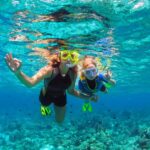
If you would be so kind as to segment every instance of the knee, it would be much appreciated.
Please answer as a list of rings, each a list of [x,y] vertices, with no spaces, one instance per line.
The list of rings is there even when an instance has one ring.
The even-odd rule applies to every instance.
[[[65,115],[66,107],[59,107],[55,106],[55,118],[56,122],[60,124],[64,121]]]

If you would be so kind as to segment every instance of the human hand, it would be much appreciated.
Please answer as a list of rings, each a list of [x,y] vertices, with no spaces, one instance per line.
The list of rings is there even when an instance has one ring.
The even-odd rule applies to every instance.
[[[99,97],[97,96],[99,95],[94,95],[90,97],[89,100],[95,102],[97,102]]]
[[[105,75],[106,79],[110,80],[112,76],[112,72],[108,70],[107,71]]]
[[[12,72],[13,71],[15,73],[20,70],[21,66],[22,66],[22,62],[19,60],[15,58],[13,58],[12,54],[6,54],[5,61],[6,59],[6,63]]]

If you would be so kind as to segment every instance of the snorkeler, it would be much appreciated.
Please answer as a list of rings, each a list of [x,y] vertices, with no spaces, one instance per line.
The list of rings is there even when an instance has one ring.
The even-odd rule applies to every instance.
[[[79,53],[75,51],[61,51],[61,52],[51,55],[50,58],[51,58],[49,64],[39,70],[34,76],[30,77],[24,74],[21,70],[21,65],[22,65],[21,61],[15,58],[13,58],[12,54],[7,54],[5,59],[7,64],[10,69],[22,83],[28,87],[32,87],[44,79],[44,86],[41,91],[40,93],[40,97],[39,97],[41,104],[41,111],[42,115],[46,115],[50,114],[50,109],[47,107],[52,103],[54,103],[55,118],[58,123],[64,122],[63,121],[65,116],[67,99],[66,95],[66,91],[72,95],[85,99],[93,101],[97,101],[98,100],[94,97],[85,95],[75,89],[75,84],[77,76],[77,64],[79,60]]]
[[[90,96],[95,96],[97,99],[98,97],[99,96],[95,95],[98,91],[100,91],[107,93],[108,92],[107,88],[113,85],[115,85],[115,80],[111,79],[112,74],[111,73],[110,71],[106,71],[108,72],[104,75],[101,73],[99,73],[99,70],[98,70],[96,58],[95,58],[91,56],[85,56],[83,60],[81,65],[82,69],[81,69],[82,71],[80,77],[80,79],[78,83],[79,89],[81,92]],[[92,111],[92,107],[90,103],[91,102],[86,101],[83,106],[82,109],[83,111],[87,111],[91,112]]]

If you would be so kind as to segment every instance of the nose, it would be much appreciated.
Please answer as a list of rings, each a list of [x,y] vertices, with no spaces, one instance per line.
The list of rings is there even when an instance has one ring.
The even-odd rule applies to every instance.
[[[70,62],[70,59],[68,57],[67,62]]]
[[[94,76],[93,72],[90,72],[90,76],[93,77]]]

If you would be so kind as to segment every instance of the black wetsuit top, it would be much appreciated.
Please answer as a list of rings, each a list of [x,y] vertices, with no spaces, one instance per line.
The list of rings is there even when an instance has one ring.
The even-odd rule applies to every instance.
[[[96,87],[96,80],[95,79],[93,80],[86,79],[89,87],[90,87],[90,89],[94,90]],[[102,87],[101,86],[100,91],[105,92],[106,90],[106,88],[103,84]]]
[[[61,95],[65,93],[66,89],[68,89],[71,84],[71,79],[69,74],[69,70],[68,73],[63,77],[60,73],[60,72],[48,83],[47,90],[46,94],[48,95],[52,95],[56,96],[57,95]]]
[[[40,101],[43,106],[47,106],[51,104],[52,103],[54,103],[54,105],[61,107],[65,106],[67,102],[66,101],[66,89],[68,89],[71,84],[70,70],[69,70],[67,74],[63,77],[60,73],[59,71],[58,73],[54,78],[50,77],[45,79],[45,84],[47,84],[45,88],[46,88],[46,93],[44,96],[41,89],[40,98],[39,96]]]
[[[96,80],[95,79],[93,80],[86,79],[88,84],[90,88],[90,89],[94,90],[96,87]]]

